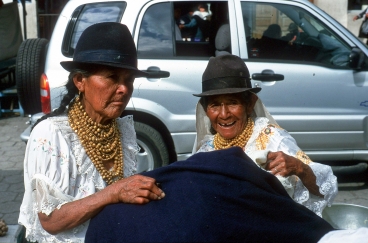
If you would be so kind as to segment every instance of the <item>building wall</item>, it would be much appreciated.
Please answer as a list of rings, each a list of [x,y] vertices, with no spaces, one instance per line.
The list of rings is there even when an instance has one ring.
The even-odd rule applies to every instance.
[[[362,20],[362,19],[357,20],[353,22],[353,17],[361,12],[363,10],[348,10],[348,0],[314,0],[313,3],[334,18],[349,30],[355,35],[357,36],[359,35],[359,31]],[[368,6],[364,5],[361,7],[364,9]],[[361,39],[364,41],[365,43],[365,39]]]
[[[323,10],[327,13],[334,18],[344,26],[347,27],[348,25],[348,16],[347,14],[348,0],[313,0],[314,4]]]

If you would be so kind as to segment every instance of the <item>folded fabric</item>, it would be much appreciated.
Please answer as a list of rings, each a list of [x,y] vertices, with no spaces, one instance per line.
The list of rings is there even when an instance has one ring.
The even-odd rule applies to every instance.
[[[265,168],[267,164],[267,156],[270,151],[266,150],[255,150],[257,151],[252,151],[246,154],[257,164],[257,165],[266,170]],[[294,186],[290,180],[290,177],[283,177],[279,175],[276,175],[276,177],[280,182],[291,198],[293,197],[294,193]]]
[[[333,229],[327,222],[303,206],[296,203],[291,199],[277,178],[271,174],[261,169],[245,154],[241,148],[235,147],[230,149],[196,154],[185,161],[178,161],[168,166],[156,169],[142,174],[155,178],[161,184],[166,197],[159,201],[151,202],[145,205],[117,204],[107,206],[97,215],[91,219],[86,236],[85,242],[250,242],[317,242],[320,238]]]

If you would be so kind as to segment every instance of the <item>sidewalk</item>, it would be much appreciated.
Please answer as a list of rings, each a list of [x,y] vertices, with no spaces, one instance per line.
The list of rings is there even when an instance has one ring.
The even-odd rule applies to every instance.
[[[23,162],[26,144],[20,140],[20,135],[28,125],[26,123],[29,117],[12,116],[0,118],[0,196],[0,219],[4,219],[8,227],[8,232],[5,237],[0,237],[0,243],[11,243],[15,242],[21,228],[18,225],[18,220],[20,205],[24,194],[23,173]]]

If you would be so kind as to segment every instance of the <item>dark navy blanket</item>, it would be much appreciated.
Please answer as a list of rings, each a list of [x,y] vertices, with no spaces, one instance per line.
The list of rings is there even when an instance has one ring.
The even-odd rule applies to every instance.
[[[108,206],[91,220],[86,236],[86,242],[211,242],[316,242],[325,234],[333,229],[328,223],[303,206],[296,203],[290,198],[276,177],[258,168],[252,160],[238,147],[225,150],[196,154],[185,161],[176,162],[170,165],[143,174],[154,178],[161,184],[166,197],[159,201],[151,202],[145,205],[117,204]]]

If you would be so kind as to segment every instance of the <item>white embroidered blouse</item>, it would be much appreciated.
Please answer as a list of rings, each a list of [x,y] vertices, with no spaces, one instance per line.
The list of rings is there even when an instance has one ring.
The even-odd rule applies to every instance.
[[[277,151],[281,151],[288,155],[293,156],[299,159],[304,163],[309,165],[316,177],[316,183],[319,187],[320,193],[325,196],[322,198],[311,194],[298,177],[294,175],[287,178],[287,184],[280,180],[289,193],[287,185],[291,185],[293,187],[291,196],[294,201],[307,207],[318,215],[322,217],[322,211],[327,205],[331,205],[338,191],[337,183],[337,179],[333,174],[331,167],[323,164],[312,162],[306,154],[298,147],[296,142],[294,139],[288,132],[276,125],[270,124],[268,119],[264,117],[257,117],[255,121],[253,133],[244,149],[245,153],[249,154],[254,152],[263,150],[276,152]],[[213,151],[214,149],[213,141],[214,137],[213,135],[206,135],[202,141],[201,146],[197,152],[202,152]]]
[[[107,185],[87,155],[76,134],[69,126],[68,118],[65,114],[64,116],[52,117],[40,122],[33,130],[28,141],[25,155],[24,166],[24,177],[25,191],[23,201],[20,209],[19,224],[26,226],[26,237],[28,241],[47,242],[83,242],[89,221],[73,229],[54,235],[49,234],[42,228],[37,213],[41,212],[49,215],[54,210],[63,206],[63,204],[83,198],[105,188]],[[140,150],[136,142],[136,136],[132,116],[127,116],[122,118],[118,118],[118,125],[121,135],[124,158],[124,177],[128,177],[136,173],[136,165],[135,155]]]

